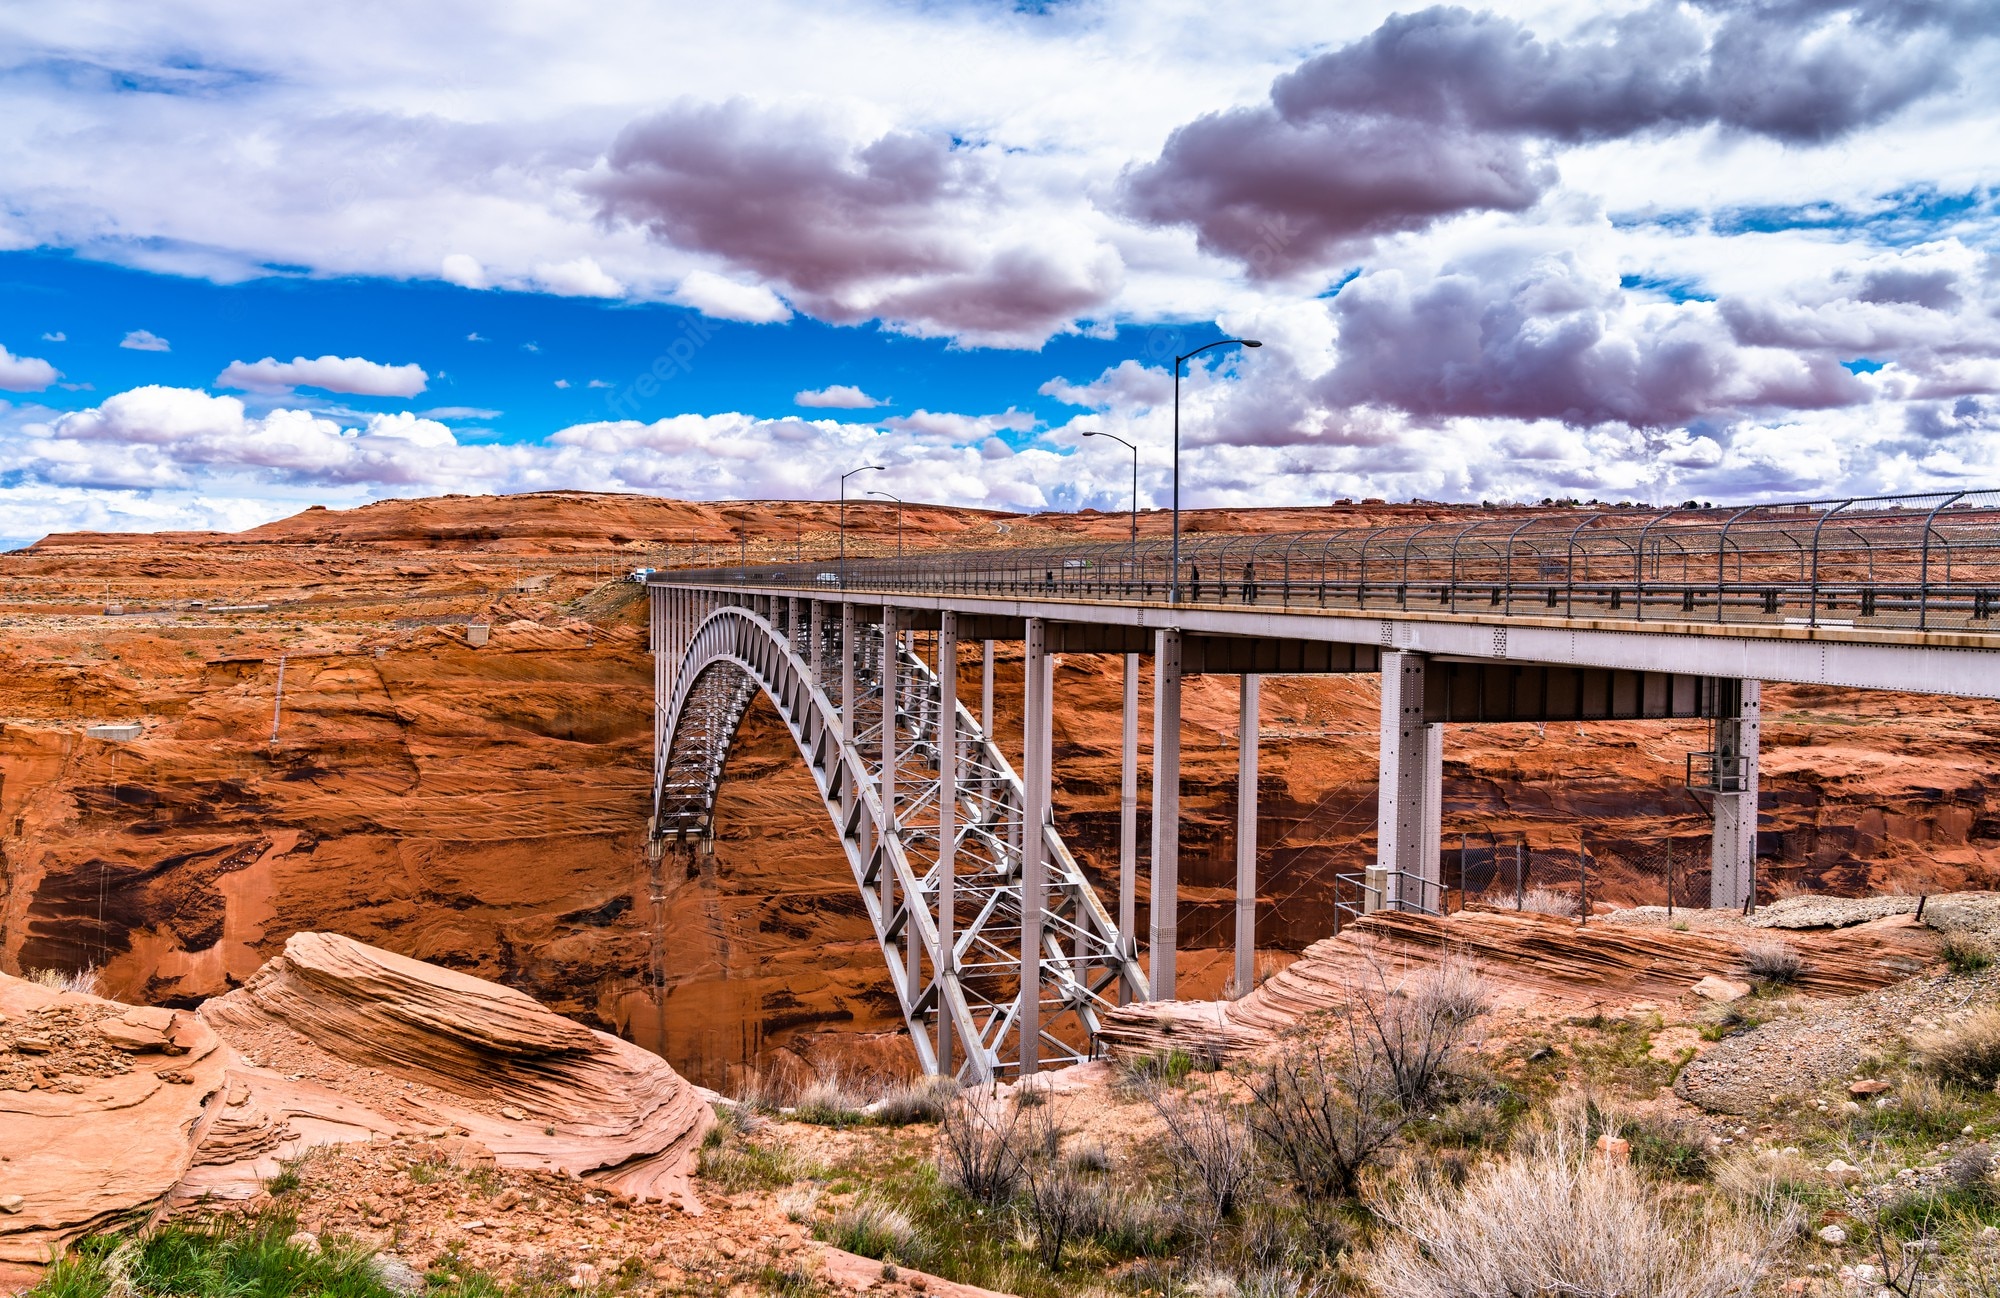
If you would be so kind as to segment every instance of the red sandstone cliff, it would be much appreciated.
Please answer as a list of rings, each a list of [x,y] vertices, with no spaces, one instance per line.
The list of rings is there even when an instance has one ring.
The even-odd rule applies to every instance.
[[[652,908],[640,838],[647,810],[650,681],[639,589],[609,580],[632,565],[831,551],[834,506],[778,503],[695,505],[637,497],[550,493],[504,499],[457,497],[308,513],[239,535],[57,536],[0,565],[0,962],[10,969],[101,964],[114,995],[182,1006],[235,987],[298,930],[326,929],[499,981],[662,1052],[698,1082],[828,1048],[860,1066],[902,1067],[907,1059],[868,925],[810,784],[770,710],[753,707],[724,783],[713,863],[666,889],[664,1006],[654,994]],[[1991,883],[2000,858],[1993,705],[1776,687],[1766,692],[1766,877],[1770,884],[1858,890],[1895,880],[1935,887]],[[1683,754],[1703,738],[1695,722],[1456,728],[1446,743],[1446,836],[1486,832],[1572,853],[1586,836],[1612,896],[1656,901],[1660,882],[1624,859],[1672,838],[1698,858],[1708,822],[1681,784]],[[1372,677],[1269,679],[1264,703],[1262,945],[1294,952],[1331,931],[1332,874],[1360,867],[1372,842],[1376,688]],[[1183,927],[1190,995],[1219,986],[1233,871],[1235,685],[1219,678],[1190,682],[1187,703]],[[1066,836],[1095,870],[1115,867],[1118,660],[1071,655],[1058,670],[1057,807]],[[913,506],[905,514],[906,544],[993,544],[1072,534],[1122,536],[1122,514],[1020,518]],[[1326,525],[1410,508],[1197,514],[1191,526],[1255,529]],[[849,507],[850,545],[877,552],[894,547],[894,507]],[[1015,658],[1002,655],[1002,738],[1018,744]],[[84,738],[86,724],[131,719],[147,728],[128,745]],[[270,738],[279,655],[286,672],[278,741]],[[467,642],[471,621],[493,626],[485,647]],[[269,604],[265,611],[216,613],[217,605]]]

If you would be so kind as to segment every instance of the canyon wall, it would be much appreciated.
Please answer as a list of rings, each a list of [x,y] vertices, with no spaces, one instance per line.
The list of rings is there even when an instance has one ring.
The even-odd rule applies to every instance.
[[[297,931],[327,930],[509,984],[564,1012],[656,1049],[697,1082],[736,1085],[746,1070],[792,1075],[816,1058],[858,1071],[896,1071],[911,1063],[860,899],[787,733],[761,700],[748,714],[720,794],[714,855],[653,884],[643,852],[652,702],[641,590],[610,577],[656,558],[828,549],[829,505],[695,504],[553,492],[515,499],[449,498],[307,514],[235,536],[63,537],[0,560],[0,968],[101,968],[110,995],[182,1007],[235,987]],[[1984,886],[2000,866],[1999,707],[1953,700],[1774,687],[1765,692],[1764,887],[1773,891]],[[1679,843],[1683,872],[1702,855],[1709,822],[1682,782],[1685,753],[1707,742],[1698,722],[1452,728],[1445,750],[1446,845],[1523,842],[1552,873],[1587,850],[1599,899],[1662,901],[1661,845]],[[1294,953],[1333,929],[1336,873],[1360,869],[1373,844],[1377,688],[1373,676],[1266,679],[1263,713],[1259,946]],[[1193,995],[1220,988],[1233,894],[1237,682],[1196,678],[1186,688],[1182,981]],[[1119,658],[1068,655],[1057,668],[1057,817],[1081,860],[1107,884],[1116,870]],[[1032,519],[912,508],[906,544],[1123,533],[1118,514]],[[1018,753],[1018,654],[1005,647],[998,679],[1001,742]],[[894,509],[852,514],[850,545],[879,552],[894,545]],[[130,743],[87,738],[86,725],[141,721]],[[1325,523],[1327,512],[1269,511],[1284,527]],[[1226,526],[1273,526],[1264,515],[1240,514]]]

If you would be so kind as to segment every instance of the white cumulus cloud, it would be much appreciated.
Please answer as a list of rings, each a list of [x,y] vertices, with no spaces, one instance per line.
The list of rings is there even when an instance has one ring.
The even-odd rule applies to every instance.
[[[674,300],[714,318],[749,323],[781,323],[791,318],[793,312],[772,289],[760,284],[745,284],[706,270],[695,270],[683,279],[673,294]]]
[[[464,253],[454,253],[443,258],[441,266],[441,276],[446,282],[469,289],[484,289],[487,285],[486,271],[478,260]]]
[[[168,340],[146,329],[138,329],[127,333],[119,345],[124,349],[155,352],[166,352],[171,350]]]
[[[418,364],[388,365],[357,357],[341,357],[329,354],[313,359],[298,357],[284,363],[270,357],[254,362],[233,361],[214,381],[218,387],[260,391],[280,391],[298,387],[311,387],[344,394],[386,397],[412,397],[424,391],[430,375]]]
[[[13,355],[4,346],[0,346],[0,389],[19,392],[42,391],[58,380],[59,372],[44,359]]]
[[[534,279],[538,286],[556,295],[613,298],[622,296],[625,290],[621,283],[603,270],[594,258],[580,257],[566,262],[540,264],[535,268]]]
[[[872,409],[885,403],[853,385],[836,384],[817,390],[801,390],[794,395],[794,403],[802,407],[841,409]]]

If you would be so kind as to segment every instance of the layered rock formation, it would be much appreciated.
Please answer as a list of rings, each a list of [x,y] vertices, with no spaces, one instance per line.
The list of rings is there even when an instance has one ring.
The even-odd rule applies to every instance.
[[[189,1169],[207,1106],[223,1087],[228,1055],[216,1034],[187,1012],[126,1006],[0,974],[0,1281],[6,1280],[6,1267],[47,1262],[53,1250],[82,1234],[131,1223],[161,1206]]]
[[[225,1131],[203,1147],[189,1189],[213,1192],[232,1179],[254,1190],[260,1161],[304,1138],[279,1132],[294,1120],[337,1124],[365,1132],[451,1128],[481,1145],[503,1166],[563,1170],[640,1200],[670,1198],[695,1208],[687,1181],[699,1139],[712,1119],[705,1100],[652,1053],[557,1015],[519,992],[332,934],[300,933],[240,989],[202,1005],[199,1016],[237,1052]],[[339,1107],[328,1113],[319,1096],[289,1084],[307,1078],[339,1097]],[[244,1141],[246,1130],[273,1137]]]
[[[1680,996],[1706,978],[1747,976],[1746,945],[1772,939],[1763,929],[1715,925],[1696,930],[1575,920],[1533,913],[1480,908],[1442,917],[1388,911],[1369,916],[1316,944],[1240,1000],[1160,1003],[1120,1007],[1105,1018],[1104,1041],[1115,1054],[1141,1054],[1177,1050],[1219,1059],[1237,1058],[1272,1045],[1279,1034],[1313,1016],[1348,1004],[1356,995],[1387,994],[1412,972],[1454,957],[1475,966],[1504,1001],[1547,997],[1589,1006]],[[1807,995],[1848,997],[1908,979],[1937,958],[1940,936],[1907,913],[1834,928],[1788,930],[1782,939],[1804,958],[1796,986]]]
[[[300,933],[239,989],[192,1012],[131,1006],[0,975],[0,1264],[36,1264],[85,1233],[134,1223],[176,1203],[254,1196],[287,1160],[315,1147],[383,1137],[445,1137],[432,1147],[443,1156],[505,1167],[559,1172],[629,1198],[662,1200],[699,1212],[689,1183],[699,1142],[714,1117],[699,1092],[648,1051],[561,1017],[511,989],[326,933]]]

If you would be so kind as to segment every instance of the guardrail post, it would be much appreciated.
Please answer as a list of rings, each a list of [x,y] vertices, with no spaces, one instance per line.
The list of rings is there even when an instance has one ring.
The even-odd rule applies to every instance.
[[[1382,654],[1377,857],[1369,876],[1367,897],[1380,909],[1405,909],[1404,882],[1417,881],[1419,895],[1408,899],[1418,908],[1435,911],[1440,897],[1441,769],[1442,727],[1424,721],[1425,657],[1419,653],[1391,652]]]
[[[1119,954],[1128,959],[1136,959],[1136,902],[1139,699],[1140,654],[1125,654],[1124,659],[1120,802],[1120,863],[1118,905],[1118,919],[1121,946]],[[1129,987],[1121,980],[1118,995],[1119,1004],[1128,1003],[1132,997],[1144,994],[1142,989]]]
[[[1241,677],[1239,705],[1239,754],[1236,859],[1235,960],[1235,997],[1242,998],[1254,988],[1256,899],[1257,887],[1258,771],[1260,711],[1260,676],[1247,673]]]
[[[1048,673],[1045,668],[1046,622],[1041,618],[1026,619],[1024,690],[1024,789],[1025,793],[1021,897],[1021,960],[1017,1024],[1019,1031],[1020,1074],[1025,1077],[1038,1071],[1040,1043],[1040,1005],[1043,914],[1045,905],[1047,856],[1044,826],[1049,818],[1050,784],[1045,736],[1049,723]]]
[[[1154,747],[1152,803],[1153,817],[1149,951],[1151,1000],[1174,1000],[1176,988],[1181,691],[1181,634],[1176,628],[1156,631],[1154,663]]]
[[[1761,683],[1752,679],[1733,683],[1738,687],[1730,714],[1719,718],[1716,726],[1718,790],[1714,795],[1714,823],[1711,854],[1712,869],[1710,905],[1715,908],[1743,909],[1754,895],[1758,808]]]

